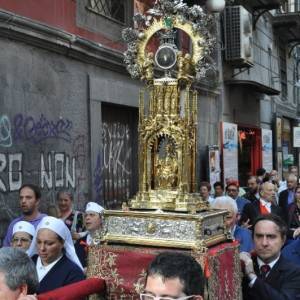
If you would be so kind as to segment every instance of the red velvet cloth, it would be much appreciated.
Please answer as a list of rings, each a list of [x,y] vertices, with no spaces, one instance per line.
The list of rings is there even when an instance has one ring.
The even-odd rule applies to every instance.
[[[97,278],[91,278],[79,282],[62,287],[46,293],[41,294],[37,296],[38,300],[80,300],[85,299],[88,295],[95,294],[99,294],[105,291],[105,281],[101,279]]]
[[[202,253],[194,251],[189,251],[160,248],[149,248],[129,246],[115,246],[89,247],[89,276],[98,276],[106,281],[106,299],[122,299],[132,300],[139,299],[138,295],[143,289],[145,281],[146,270],[148,265],[158,253],[165,251],[181,251],[190,254],[195,257],[202,266],[207,277],[207,291],[210,300],[232,300],[239,299],[240,293],[240,266],[238,242],[224,243],[208,249],[207,253]]]

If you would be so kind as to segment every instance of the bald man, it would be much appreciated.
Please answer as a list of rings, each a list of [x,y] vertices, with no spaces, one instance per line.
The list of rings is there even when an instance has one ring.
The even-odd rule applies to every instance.
[[[275,204],[275,187],[271,182],[266,182],[260,185],[260,196],[259,200],[256,200],[251,203],[245,205],[240,221],[241,225],[245,224],[244,225],[251,228],[254,223],[255,219],[259,216],[269,214],[274,214],[279,216],[283,219],[283,212],[281,208]]]

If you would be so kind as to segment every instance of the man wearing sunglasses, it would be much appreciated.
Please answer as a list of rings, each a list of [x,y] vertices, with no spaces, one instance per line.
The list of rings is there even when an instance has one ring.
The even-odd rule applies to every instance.
[[[156,257],[150,264],[148,268],[146,282],[144,292],[140,296],[140,300],[184,300],[188,299],[193,300],[203,300],[204,288],[204,278],[201,266],[199,264],[193,257],[177,252],[163,252]]]

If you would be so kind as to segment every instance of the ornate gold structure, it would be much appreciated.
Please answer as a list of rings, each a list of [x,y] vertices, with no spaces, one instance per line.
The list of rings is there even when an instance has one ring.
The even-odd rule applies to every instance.
[[[224,211],[217,210],[213,211],[208,211],[195,214],[153,212],[145,211],[130,211],[126,212],[118,211],[105,211],[105,224],[104,228],[105,236],[105,240],[111,242],[120,244],[140,245],[162,247],[169,247],[181,249],[187,249],[203,251],[210,246],[226,240],[229,236],[224,226]]]
[[[197,108],[197,93],[190,91],[189,83],[183,91],[180,87],[178,81],[184,78],[188,81],[189,74],[181,70],[181,79],[173,78],[168,78],[154,79],[152,83],[148,85],[148,101],[145,101],[145,92],[141,91],[140,100],[139,129],[139,191],[135,197],[130,202],[130,207],[136,209],[161,209],[173,211],[184,211],[203,210],[207,209],[207,203],[202,202],[198,193],[196,193],[195,172],[196,146]]]
[[[208,209],[208,203],[204,202],[196,191],[195,172],[196,160],[197,104],[197,92],[190,89],[195,77],[195,71],[207,52],[208,44],[204,34],[198,34],[196,23],[186,19],[177,10],[177,14],[166,14],[154,19],[148,27],[136,32],[137,38],[135,43],[129,42],[129,49],[125,55],[131,57],[136,54],[135,60],[128,63],[128,69],[134,77],[139,77],[147,83],[147,91],[141,91],[140,96],[139,131],[139,191],[129,204],[132,209],[160,209],[172,211],[199,211]],[[174,34],[174,30],[181,30],[190,37],[192,48],[192,53],[184,53],[178,50],[176,46],[172,41]],[[147,49],[150,40],[159,33],[162,37],[162,42],[155,55]],[[174,59],[170,63],[170,67],[161,66],[157,58],[161,47],[165,48],[161,60]],[[165,75],[159,78],[155,78],[154,69],[155,64],[165,71]],[[190,13],[195,15],[203,13],[199,7],[195,7]]]
[[[192,84],[207,68],[205,60],[213,45],[213,39],[208,30],[212,18],[204,13],[198,5],[190,8],[180,0],[172,1],[160,0],[155,3],[154,8],[148,11],[146,16],[140,15],[135,17],[136,29],[128,28],[123,31],[123,36],[128,45],[128,50],[124,53],[125,61],[128,70],[132,77],[139,78],[145,82],[146,86],[140,93],[139,110],[139,191],[129,202],[128,207],[124,207],[124,211],[106,211],[104,217],[105,222],[102,239],[107,242],[194,249],[200,249],[227,239],[227,233],[224,226],[224,217],[226,212],[209,211],[208,203],[202,199],[196,191],[197,114],[197,91],[192,89]],[[182,30],[191,40],[191,51],[187,52],[177,48],[175,41],[176,30]],[[149,43],[153,42],[153,38],[159,36],[159,43],[157,49],[149,47]]]

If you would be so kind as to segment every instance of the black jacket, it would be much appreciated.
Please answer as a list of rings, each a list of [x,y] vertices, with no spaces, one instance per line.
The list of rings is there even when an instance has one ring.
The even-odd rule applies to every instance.
[[[260,202],[259,200],[255,200],[254,202],[246,204],[244,207],[240,221],[241,223],[245,222],[249,219],[250,220],[249,224],[252,225],[257,217],[261,215],[260,210]],[[279,206],[272,204],[271,207],[271,213],[279,216],[282,218],[283,218],[283,214],[282,210]]]
[[[45,276],[40,282],[39,288],[38,290],[38,294],[46,292],[69,284],[77,282],[85,279],[85,276],[83,272],[75,263],[70,260],[64,255],[53,267]],[[31,257],[36,265],[38,255]]]
[[[279,207],[281,207],[282,210],[284,215],[284,219],[287,224],[288,222],[288,200],[289,190],[287,189],[285,190],[283,190],[279,195],[278,203]]]
[[[300,268],[291,263],[282,256],[281,256],[271,270],[269,274],[265,280],[257,278],[254,284],[250,289],[249,285],[249,281],[244,278],[243,283],[243,299],[246,300],[300,300]],[[253,259],[255,271],[257,275],[259,274],[257,265],[256,258]]]

